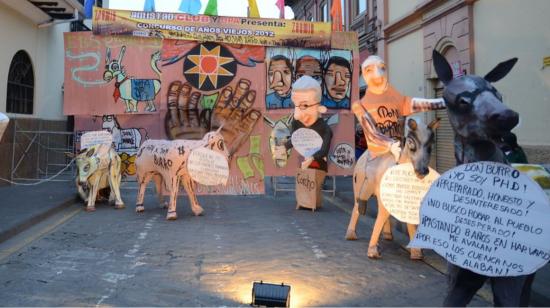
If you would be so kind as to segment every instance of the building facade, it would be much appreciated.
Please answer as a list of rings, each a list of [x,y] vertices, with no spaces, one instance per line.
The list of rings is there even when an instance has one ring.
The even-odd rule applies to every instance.
[[[550,116],[550,68],[543,65],[544,58],[550,57],[550,43],[548,31],[550,22],[545,13],[550,11],[550,1],[534,0],[526,2],[511,0],[363,0],[343,0],[345,29],[358,32],[362,59],[369,54],[377,54],[386,60],[390,82],[405,95],[420,97],[436,97],[441,95],[442,86],[433,70],[431,54],[434,48],[445,56],[457,74],[473,74],[484,75],[498,63],[517,56],[520,60],[508,76],[494,85],[503,95],[504,103],[521,115],[520,124],[514,130],[518,137],[519,144],[526,150],[530,162],[550,164],[550,135],[545,132],[544,123]],[[443,126],[438,129],[434,165],[441,172],[453,167],[455,163],[452,141],[453,135],[445,111],[424,114],[426,122],[437,116],[443,118]],[[324,20],[324,6],[326,2],[330,13],[331,0],[301,0],[291,2],[297,18],[317,21]],[[365,11],[358,14],[358,7],[365,7]]]
[[[78,28],[78,22],[71,24],[71,21],[82,20],[83,8],[82,1],[72,0],[50,1],[0,0],[0,37],[4,38],[0,48],[0,111],[7,114],[10,119],[10,124],[0,143],[0,177],[10,179],[13,167],[17,166],[18,176],[33,178],[39,169],[43,169],[43,159],[38,151],[45,141],[38,137],[34,132],[45,131],[65,131],[69,129],[67,119],[63,114],[64,46],[62,33]],[[0,181],[0,185],[5,185],[5,181]],[[15,127],[20,133],[15,132]]]

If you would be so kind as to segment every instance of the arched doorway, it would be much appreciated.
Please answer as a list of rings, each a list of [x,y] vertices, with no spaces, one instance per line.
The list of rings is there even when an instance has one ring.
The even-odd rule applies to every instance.
[[[454,132],[449,122],[446,110],[436,110],[435,115],[441,119],[440,127],[436,131],[436,141],[435,145],[436,163],[436,169],[440,174],[456,166],[456,160],[454,154]],[[437,44],[436,49],[437,50],[444,55],[448,62],[453,66],[453,70],[455,77],[461,75],[461,64],[459,58],[458,50],[448,38],[447,40],[441,40],[439,44]],[[442,97],[443,93],[443,84],[436,78],[432,80],[433,94],[437,97]]]
[[[33,114],[34,96],[34,74],[31,60],[28,54],[23,50],[19,50],[14,56],[11,62],[8,76],[6,108],[6,112],[10,113],[25,114]]]

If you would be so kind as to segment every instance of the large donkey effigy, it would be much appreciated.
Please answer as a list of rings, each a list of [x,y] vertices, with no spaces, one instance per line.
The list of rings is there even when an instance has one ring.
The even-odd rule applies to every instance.
[[[503,104],[501,95],[491,83],[497,82],[507,75],[517,61],[517,57],[499,64],[483,77],[473,75],[469,75],[453,78],[452,70],[446,59],[439,52],[433,51],[433,58],[434,67],[438,77],[445,86],[443,94],[447,108],[448,117],[455,134],[454,143],[455,156],[457,165],[481,161],[490,161],[502,163],[506,163],[505,157],[499,146],[502,136],[513,129],[519,123],[519,115]],[[490,277],[481,275],[449,263],[448,267],[450,282],[449,290],[443,306],[465,306],[487,279],[491,280],[495,305],[508,306],[519,306],[525,276],[507,277]]]

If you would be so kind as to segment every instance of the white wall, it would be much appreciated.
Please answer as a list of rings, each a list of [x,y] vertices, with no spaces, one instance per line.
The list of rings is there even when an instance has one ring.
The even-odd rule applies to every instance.
[[[62,113],[62,98],[61,87],[63,83],[64,69],[64,49],[62,31],[69,31],[69,23],[40,29],[28,19],[5,5],[0,4],[0,35],[3,39],[0,49],[0,111],[4,112],[6,108],[7,82],[11,60],[18,50],[25,50],[31,58],[34,72],[35,81],[34,104],[33,115],[8,115],[12,117],[28,117],[55,120],[64,120],[65,118]]]
[[[425,1],[426,0],[388,0],[388,13],[389,23],[391,23],[402,17],[406,14],[414,10],[416,6]]]
[[[519,143],[527,145],[550,145],[550,135],[547,128],[550,117],[550,67],[542,69],[543,57],[550,56],[550,19],[548,15],[550,11],[550,0],[531,0],[527,1],[507,0],[481,0],[474,3],[475,74],[484,75],[492,69],[497,63],[518,56],[519,61],[511,72],[503,79],[494,85],[503,95],[505,104],[520,113],[522,120],[520,126],[513,131],[517,133]]]
[[[388,44],[388,68],[389,80],[392,85],[404,95],[419,97],[424,97],[424,83],[422,34],[422,30],[417,30]]]
[[[404,95],[415,97],[425,97],[425,93],[424,86],[425,86],[423,60],[423,35],[422,30],[417,30],[388,44],[388,72],[390,84],[397,90]],[[418,118],[423,120],[423,117]]]

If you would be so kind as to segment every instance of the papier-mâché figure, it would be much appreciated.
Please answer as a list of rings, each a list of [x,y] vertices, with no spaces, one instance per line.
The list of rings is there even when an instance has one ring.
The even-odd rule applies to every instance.
[[[359,197],[365,194],[361,192],[365,183],[370,181],[369,177],[376,178],[377,173],[383,173],[389,165],[381,165],[375,168],[366,167],[378,157],[390,152],[393,154],[393,164],[398,162],[400,154],[400,140],[403,134],[399,124],[399,118],[407,116],[417,112],[440,109],[445,109],[443,99],[432,99],[414,98],[402,95],[390,85],[387,79],[385,63],[379,56],[369,56],[362,64],[362,75],[367,85],[367,91],[361,101],[352,104],[352,109],[363,129],[368,145],[368,149],[359,159],[354,172],[357,177],[354,183],[354,191],[356,200],[346,235],[346,239],[351,240],[357,239],[356,228],[359,215]],[[377,245],[380,233],[378,230],[383,227],[384,238],[392,239],[391,227],[389,223],[387,210],[382,207],[380,199],[378,199],[379,208],[374,230],[369,243],[368,254],[369,258],[381,258]],[[411,259],[422,259],[422,253],[420,249],[411,249]],[[415,170],[421,174],[429,172],[426,165],[424,170]],[[408,226],[409,233],[414,232],[414,226]],[[426,142],[426,146],[431,146],[431,142]]]

